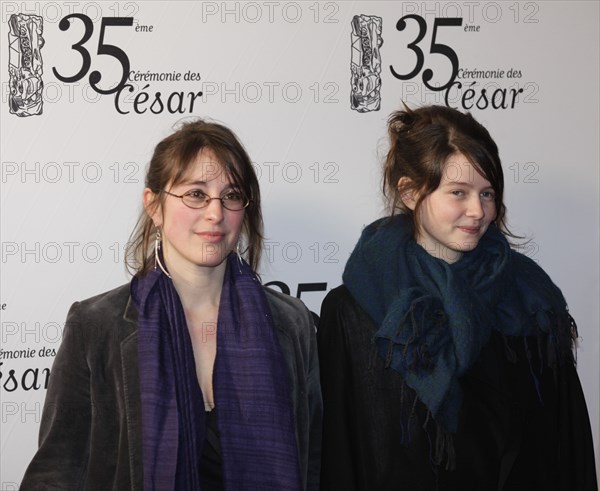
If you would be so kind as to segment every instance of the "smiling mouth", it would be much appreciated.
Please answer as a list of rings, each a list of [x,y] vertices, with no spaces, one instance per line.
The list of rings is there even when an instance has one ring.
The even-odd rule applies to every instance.
[[[480,227],[458,227],[460,230],[468,234],[475,235],[479,233],[481,229]]]
[[[196,234],[204,240],[213,243],[217,243],[221,241],[222,241],[225,236],[225,234],[224,233],[214,232],[200,232]]]

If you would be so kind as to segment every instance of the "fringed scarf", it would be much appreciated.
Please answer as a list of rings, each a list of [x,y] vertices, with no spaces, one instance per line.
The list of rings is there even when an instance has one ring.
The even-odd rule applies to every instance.
[[[302,486],[288,373],[263,288],[251,268],[234,254],[228,256],[219,309],[217,331],[217,353],[213,374],[215,405],[219,412],[218,423],[222,453],[224,486],[227,491],[253,489],[276,490],[300,490]],[[141,278],[135,277],[132,283],[132,297],[139,313],[139,366],[142,414],[142,438],[144,489],[148,491],[177,489],[200,490],[199,465],[205,438],[206,417],[202,394],[197,379],[193,351],[183,308],[171,280],[159,270],[153,270]]]
[[[427,407],[433,418],[444,431],[456,432],[463,393],[458,379],[473,365],[494,329],[508,336],[546,336],[552,363],[559,357],[571,356],[572,338],[572,321],[562,294],[546,274],[534,261],[511,249],[505,236],[492,224],[474,250],[463,254],[457,262],[449,264],[432,256],[413,240],[410,219],[403,214],[378,220],[366,227],[345,268],[343,282],[359,305],[367,312],[378,328],[374,340],[379,356],[385,360],[385,364],[401,374],[406,384],[414,390],[419,400]]]

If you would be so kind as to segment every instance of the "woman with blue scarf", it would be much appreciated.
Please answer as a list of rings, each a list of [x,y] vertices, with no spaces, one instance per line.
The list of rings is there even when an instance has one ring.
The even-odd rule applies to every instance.
[[[324,409],[321,490],[368,491],[438,490],[443,491],[550,491],[597,490],[593,447],[587,408],[575,368],[573,352],[577,333],[561,291],[535,262],[510,247],[503,200],[503,173],[496,145],[486,129],[471,116],[440,105],[395,112],[389,119],[390,148],[384,167],[384,191],[390,202],[392,215],[366,226],[343,273],[343,285],[331,291],[323,302],[318,339]]]
[[[262,286],[255,272],[262,250],[262,221],[259,186],[250,159],[233,132],[221,125],[200,120],[186,123],[157,145],[149,167],[143,198],[144,210],[133,235],[128,257],[135,274],[130,284],[72,305],[64,331],[63,340],[52,369],[40,430],[39,448],[23,478],[21,490],[129,490],[160,491],[317,490],[319,486],[321,423],[321,401],[315,331],[310,312],[297,300]]]

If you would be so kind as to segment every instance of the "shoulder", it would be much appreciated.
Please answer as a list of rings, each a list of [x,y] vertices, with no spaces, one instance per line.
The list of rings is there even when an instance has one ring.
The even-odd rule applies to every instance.
[[[512,268],[516,287],[521,293],[530,297],[535,297],[542,299],[551,304],[552,308],[555,312],[566,310],[566,301],[559,287],[555,284],[547,273],[532,259],[517,251],[511,250]]]
[[[362,317],[366,315],[364,311],[352,296],[346,285],[340,285],[329,292],[326,296],[322,304],[321,311],[321,318],[326,317],[330,317],[333,315],[339,316],[344,314],[353,316]]]
[[[315,330],[312,315],[305,305],[300,300],[267,287],[263,287],[273,318],[276,327],[281,330],[287,331],[289,334],[297,336],[308,335]]]
[[[355,302],[348,289],[344,284],[330,290],[323,301],[323,305],[328,305],[337,306],[347,304],[354,304]]]
[[[108,305],[111,305],[115,303],[119,303],[126,304],[130,295],[130,283],[127,283],[115,288],[86,299],[79,301],[79,304],[83,307],[94,310],[95,309],[100,309]]]
[[[524,281],[534,282],[535,281],[554,285],[550,277],[537,262],[524,254],[512,249],[511,252],[511,257],[513,266],[513,270],[517,276]]]
[[[345,339],[349,345],[362,346],[370,346],[372,336],[376,329],[376,325],[364,310],[352,296],[346,286],[342,285],[328,292],[321,306],[320,319],[317,337],[320,343],[324,345],[335,340]]]
[[[81,316],[96,316],[100,315],[110,317],[111,315],[118,316],[122,316],[129,302],[130,296],[130,284],[128,283],[111,290],[77,302],[72,306],[71,311],[75,311]]]
[[[65,326],[65,336],[71,336],[80,343],[90,343],[91,347],[95,345],[99,348],[102,343],[118,342],[136,331],[137,321],[137,312],[130,299],[130,284],[128,283],[106,292],[75,303],[70,308]]]
[[[104,363],[108,354],[114,351],[120,342],[136,331],[137,325],[135,321],[138,317],[134,308],[130,319],[125,317],[129,304],[129,283],[109,291],[74,303],[69,310],[63,332],[61,344],[57,357],[60,362],[55,361],[55,366],[59,366],[61,362],[66,366],[78,363],[82,366],[96,366],[92,360],[99,359]]]
[[[307,308],[301,300],[286,294],[279,292],[268,287],[263,287],[270,308],[273,315],[275,316],[287,318],[291,320],[296,320],[303,321],[307,319],[311,319],[311,315]]]

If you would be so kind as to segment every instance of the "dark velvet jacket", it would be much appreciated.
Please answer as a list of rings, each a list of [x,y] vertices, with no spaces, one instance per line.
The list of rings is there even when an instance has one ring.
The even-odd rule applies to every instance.
[[[61,346],[53,364],[40,428],[39,447],[22,480],[20,490],[99,490],[141,490],[143,480],[140,420],[141,416],[138,359],[137,311],[130,298],[129,284],[73,305],[68,315]],[[296,299],[265,288],[278,337],[289,372],[296,423],[296,434],[305,489],[317,491],[319,476],[322,404],[319,383],[319,373],[314,326],[310,312]]]
[[[597,491],[593,444],[585,401],[572,359],[563,360],[562,364],[552,367],[540,363],[544,356],[536,338],[505,337],[495,331],[474,365],[460,380],[464,394],[457,433],[453,437],[455,470],[446,470],[444,462],[434,464],[435,449],[441,444],[436,425],[427,414],[425,406],[416,399],[414,391],[404,384],[401,376],[391,368],[386,368],[373,343],[376,326],[343,286],[330,291],[324,302],[317,336],[324,408],[321,487],[322,491],[451,491]],[[540,397],[536,392],[535,380],[539,382]]]

